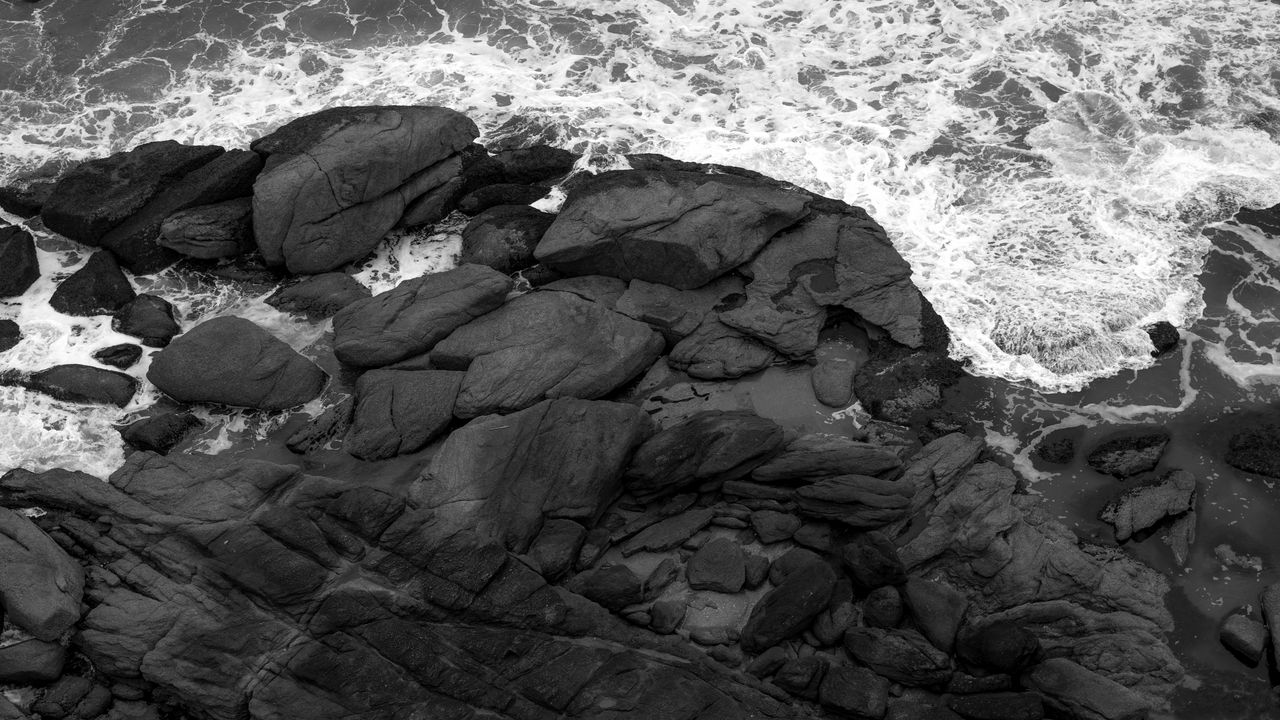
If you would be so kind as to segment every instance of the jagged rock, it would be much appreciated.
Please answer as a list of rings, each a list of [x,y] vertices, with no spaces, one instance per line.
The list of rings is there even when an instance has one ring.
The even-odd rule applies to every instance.
[[[6,569],[0,576],[0,603],[3,607],[7,621],[39,640],[54,642],[80,619],[84,574],[82,567],[27,518],[9,510],[0,509],[0,564]]]
[[[1168,432],[1161,430],[1153,432],[1127,433],[1100,443],[1088,456],[1087,461],[1090,467],[1102,473],[1109,474],[1119,478],[1125,478],[1154,469],[1157,465],[1170,439]]]
[[[506,416],[489,416],[476,419],[450,434],[414,487],[413,498],[425,508],[434,509],[452,505],[447,512],[440,512],[432,529],[442,538],[465,531],[496,540],[516,552],[525,552],[546,517],[567,518],[593,525],[608,504],[622,491],[622,470],[632,451],[651,431],[649,418],[634,405],[564,398],[544,402]]]
[[[567,587],[610,610],[617,612],[630,605],[640,602],[643,598],[643,585],[640,578],[626,565],[609,565],[586,572],[574,578]]]
[[[453,420],[453,406],[463,379],[463,373],[436,370],[415,371],[380,369],[367,372],[356,381],[356,405],[352,423],[344,442],[344,449],[353,456],[368,461],[384,459],[419,450],[444,432]]]
[[[124,306],[136,296],[134,289],[122,272],[113,254],[107,251],[99,251],[90,256],[84,265],[60,283],[51,296],[49,302],[50,306],[61,313],[74,316],[89,316],[101,314],[112,314]]]
[[[903,588],[904,599],[912,620],[923,635],[939,649],[947,653],[952,652],[957,634],[969,604],[968,599],[957,590],[941,583],[912,577],[908,579]]]
[[[104,567],[90,578],[94,603],[75,641],[104,680],[138,682],[194,716],[308,717],[313,720],[368,719],[416,713],[431,717],[496,714],[514,717],[601,717],[615,711],[619,697],[636,716],[727,720],[753,712],[785,718],[785,707],[678,640],[631,627],[578,596],[551,586],[519,560],[465,531],[442,537],[433,524],[439,517],[393,487],[379,489],[360,481],[305,475],[295,467],[228,457],[134,453],[108,483],[81,473],[11,471],[0,482],[0,503],[53,510],[87,562]],[[256,690],[247,699],[241,689],[252,681]],[[117,576],[105,566],[130,570]],[[258,674],[267,662],[273,672]]]
[[[723,276],[700,288],[689,290],[681,290],[665,285],[638,280],[632,280],[617,304],[616,310],[635,319],[648,323],[663,334],[669,345],[675,345],[698,329],[701,324],[719,308],[723,308],[730,304],[735,296],[740,295],[745,287],[742,280],[735,276]]]
[[[127,368],[138,362],[143,352],[141,347],[135,344],[125,343],[99,349],[92,354],[93,359],[104,364],[121,369]]]
[[[654,632],[665,635],[674,633],[683,621],[687,612],[687,605],[683,600],[670,599],[656,601],[651,608],[651,628]]]
[[[782,452],[753,471],[750,477],[757,482],[805,482],[826,477],[849,475],[875,476],[897,469],[902,463],[897,455],[886,448],[833,435],[808,434],[791,441]]]
[[[1017,623],[1006,621],[985,621],[977,626],[970,626],[957,636],[957,652],[960,657],[973,665],[1003,673],[1015,675],[1040,660],[1041,644],[1035,635]]]
[[[704,545],[690,558],[686,568],[688,583],[692,589],[726,593],[737,593],[742,589],[745,581],[745,559],[741,546],[729,538],[717,538]]]
[[[66,364],[52,367],[26,375],[14,374],[10,371],[0,374],[0,384],[12,384],[45,394],[65,402],[91,404],[112,404],[123,408],[129,404],[138,388],[138,381],[129,375],[96,367],[77,364]]]
[[[60,177],[41,209],[41,218],[50,230],[87,245],[98,245],[105,234],[142,209],[167,186],[223,154],[223,149],[215,146],[187,146],[171,140],[142,144],[129,151],[82,163]]]
[[[995,692],[953,697],[948,701],[948,706],[959,715],[967,720],[1042,720],[1044,713],[1043,703],[1039,697],[1032,693],[1004,692]]]
[[[441,368],[467,371],[454,411],[458,417],[467,418],[494,412],[509,412],[528,407],[546,398],[571,397],[590,399],[601,398],[642,374],[657,358],[663,346],[661,337],[647,326],[571,293],[536,291],[516,298],[497,310],[459,328],[431,349],[431,362]]]
[[[366,255],[406,214],[425,217],[423,210],[410,205],[431,197],[431,192],[459,193],[462,187],[448,183],[461,175],[462,162],[456,153],[468,147],[479,132],[473,122],[455,111],[437,107],[381,107],[333,108],[291,122],[251,146],[269,155],[266,167],[253,186],[253,225],[257,245],[269,265],[284,266],[292,273],[311,274],[329,271]]]
[[[1219,638],[1223,645],[1244,659],[1251,665],[1256,665],[1261,659],[1269,639],[1267,629],[1263,624],[1254,620],[1243,614],[1234,613],[1228,617],[1219,630]]]
[[[23,337],[21,329],[16,322],[10,319],[5,318],[0,320],[0,352],[4,352],[14,347],[20,343]]]
[[[328,408],[297,431],[286,442],[286,447],[294,453],[305,454],[320,450],[345,437],[354,416],[354,397],[347,397]]]
[[[527,205],[500,205],[486,210],[475,216],[462,230],[462,248],[459,262],[485,265],[505,274],[510,274],[530,267],[537,263],[533,254],[534,249],[547,229],[555,219],[554,215],[544,213]]]
[[[898,589],[890,585],[884,585],[869,592],[863,603],[863,620],[868,627],[889,629],[898,627],[902,622],[904,615],[904,604]]]
[[[262,159],[254,152],[243,150],[232,150],[222,154],[162,188],[152,199],[121,223],[104,234],[99,241],[102,246],[113,251],[124,265],[138,273],[149,273],[163,268],[179,258],[175,253],[159,244],[158,239],[164,222],[176,212],[248,196],[252,191],[254,180],[262,166]]]
[[[181,255],[199,259],[211,260],[241,255],[256,250],[253,234],[251,197],[241,197],[219,202],[196,206],[175,212],[164,219],[159,228],[160,236],[157,244]]]
[[[678,547],[695,534],[707,526],[714,517],[714,510],[707,508],[701,508],[678,514],[649,526],[624,542],[619,551],[626,557],[639,552],[662,552]]]
[[[788,659],[776,672],[773,679],[774,684],[793,695],[804,699],[816,701],[819,696],[822,680],[828,668],[827,663],[823,659],[816,656]]]
[[[0,208],[9,213],[24,219],[33,217],[39,214],[44,204],[52,192],[55,182],[50,180],[36,180],[24,185],[14,185],[0,187]]]
[[[885,535],[879,532],[872,531],[858,534],[848,543],[841,548],[840,556],[846,570],[853,581],[864,590],[872,590],[885,586],[903,584],[907,579],[906,569],[895,546]]]
[[[742,632],[742,647],[747,652],[758,653],[802,633],[819,613],[827,606],[837,580],[834,572],[826,563],[816,562],[807,564],[786,576],[781,583],[764,595],[754,607]]]
[[[693,332],[676,343],[667,359],[669,366],[687,373],[692,377],[705,380],[719,380],[736,378],[762,370],[775,363],[780,358],[775,351],[712,317],[707,317]]]
[[[113,331],[140,338],[143,345],[151,347],[165,347],[173,337],[180,333],[181,329],[174,317],[174,307],[166,300],[151,294],[140,294],[127,303],[115,313],[112,324]]]
[[[689,486],[733,480],[744,477],[773,454],[783,442],[782,428],[772,421],[745,411],[705,411],[692,416],[687,420],[657,433],[638,449],[627,472],[627,486],[629,491],[643,501],[675,493]]]
[[[865,628],[850,628],[845,634],[845,648],[854,659],[886,678],[909,686],[928,687],[945,684],[954,671],[950,658],[931,644],[925,637],[912,630]]]
[[[866,669],[841,665],[836,665],[828,670],[822,680],[819,692],[819,700],[822,705],[839,713],[862,718],[881,718],[885,715],[887,708],[889,685],[887,680]]]
[[[573,189],[557,218],[534,252],[541,262],[569,275],[602,274],[629,280],[639,279],[685,289],[700,287],[753,257],[776,232],[807,214],[809,199],[801,193],[784,190],[775,184],[731,176],[694,173],[632,170],[606,172],[585,179]]]
[[[138,450],[154,452],[162,455],[166,454],[189,434],[203,426],[203,422],[189,412],[171,412],[140,420],[130,424],[121,430],[122,439],[130,446]]]
[[[880,528],[905,516],[913,490],[911,486],[899,482],[860,475],[844,475],[825,478],[800,488],[796,493],[798,508],[802,514],[820,519],[837,521],[854,528],[865,529]]]
[[[566,150],[546,145],[534,145],[529,147],[508,149],[495,152],[491,157],[492,162],[496,164],[502,177],[509,183],[533,183],[560,178],[572,171],[578,156]]]
[[[1151,355],[1156,357],[1170,353],[1177,348],[1180,338],[1177,328],[1167,321],[1160,321],[1146,328],[1147,332],[1151,339],[1153,347]]]
[[[1107,504],[1098,517],[1115,528],[1117,541],[1123,542],[1135,534],[1152,527],[1167,517],[1183,514],[1191,509],[1197,481],[1190,473],[1182,470],[1175,470],[1167,473],[1157,480],[1128,489]]]
[[[616,310],[617,303],[626,290],[626,283],[618,279],[605,276],[577,276],[568,278],[558,279],[542,285],[541,289],[551,291],[568,292],[595,303],[599,304],[612,310]]]
[[[66,657],[66,650],[59,642],[49,642],[36,639],[28,639],[0,648],[0,683],[25,685],[50,683],[58,679],[62,674]],[[5,717],[0,712],[0,718]]]
[[[208,402],[270,410],[291,408],[312,400],[320,394],[327,381],[326,372],[251,321],[233,316],[222,316],[204,322],[177,338],[154,356],[146,377],[163,392],[181,402]]]
[[[22,295],[40,276],[40,267],[33,238],[27,231],[17,226],[0,227],[0,297],[14,297]]]
[[[801,522],[799,518],[791,514],[770,510],[761,510],[750,514],[750,524],[762,544],[770,544],[790,539],[801,526]]]
[[[1142,720],[1148,717],[1152,705],[1139,695],[1126,687],[1093,672],[1066,658],[1051,658],[1038,665],[1023,677],[1023,684],[1043,698],[1048,709],[1071,720]]]
[[[264,301],[282,312],[299,314],[313,320],[330,317],[354,302],[368,300],[371,296],[370,290],[346,273],[334,272],[307,277],[296,283],[281,287]]]
[[[490,208],[502,205],[528,205],[546,196],[550,189],[545,186],[514,183],[498,183],[481,187],[464,195],[458,202],[458,210],[467,215],[474,216]]]
[[[1232,435],[1224,460],[1231,466],[1247,472],[1260,474],[1275,478],[1280,478],[1280,424],[1262,422],[1256,424]]]
[[[349,304],[335,314],[333,321],[335,354],[342,363],[358,367],[378,367],[427,352],[456,329],[501,306],[512,286],[511,280],[500,273],[481,265],[461,265],[454,269],[405,281],[392,289]]]
[[[811,371],[811,382],[816,399],[823,404],[835,408],[846,408],[853,400],[853,384],[855,375],[860,362],[865,360],[859,350],[847,342],[831,341],[819,342],[815,352],[817,362]]]

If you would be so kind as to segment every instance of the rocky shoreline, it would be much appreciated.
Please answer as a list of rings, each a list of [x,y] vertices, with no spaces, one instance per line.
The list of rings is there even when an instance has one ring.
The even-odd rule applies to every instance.
[[[71,169],[55,183],[0,191],[0,205],[100,251],[58,288],[56,310],[73,315],[113,314],[117,328],[156,349],[145,377],[174,401],[283,411],[323,398],[328,409],[278,440],[294,454],[292,463],[184,452],[180,443],[201,422],[182,409],[159,411],[122,431],[135,452],[106,482],[80,472],[10,470],[0,481],[0,541],[7,641],[0,644],[0,682],[38,687],[25,708],[0,705],[0,717],[105,718],[708,718],[799,717],[1126,720],[1164,715],[1186,672],[1171,648],[1167,578],[1119,548],[1088,544],[1046,513],[944,396],[964,370],[947,357],[948,333],[879,225],[862,210],[744,170],[637,154],[626,171],[575,172],[576,156],[551,147],[485,150],[470,119],[440,107],[336,108],[294,121],[240,151],[157,142]],[[281,284],[268,302],[284,311],[333,320],[327,361],[317,365],[248,319],[226,316],[182,329],[165,299],[135,292],[124,272],[150,273],[180,260],[183,270],[251,272]],[[1121,539],[1159,527],[1177,544],[1194,538],[1196,479],[1176,471],[1152,478],[1168,439],[1155,432],[1118,436],[1089,451],[1089,465],[1119,478],[1139,477],[1103,511]],[[343,272],[395,228],[433,224],[456,210],[469,216],[459,265],[374,295]],[[72,402],[128,404],[138,379],[118,370],[66,364],[0,379]],[[760,410],[745,389],[753,376],[777,367],[803,373],[804,393],[792,398],[855,418],[821,432]],[[39,274],[29,233],[0,228],[0,289],[19,297]],[[1242,614],[1228,619],[1223,642],[1250,661],[1261,661],[1268,629]],[[1252,467],[1275,463],[1266,433],[1232,449]],[[145,350],[105,347],[94,358],[126,370]],[[555,215],[529,206],[556,191],[566,196]],[[1263,602],[1272,633],[1280,626],[1280,604],[1271,592]],[[1044,444],[1041,458],[1075,457],[1074,445]],[[336,473],[326,457],[349,456]]]

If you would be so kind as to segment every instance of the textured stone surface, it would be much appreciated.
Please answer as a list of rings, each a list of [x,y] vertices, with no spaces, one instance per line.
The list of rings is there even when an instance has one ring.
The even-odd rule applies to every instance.
[[[539,240],[554,220],[554,216],[525,205],[501,205],[485,210],[474,217],[462,230],[462,249],[459,262],[485,265],[505,274],[523,270],[536,264],[533,252]]]
[[[837,578],[834,571],[825,563],[817,562],[807,564],[784,578],[781,583],[764,595],[754,607],[742,632],[742,647],[747,652],[758,653],[803,632],[827,605],[834,590]]]
[[[13,297],[22,295],[40,276],[40,267],[33,238],[28,232],[17,226],[0,227],[0,297]]]
[[[1102,442],[1089,453],[1087,460],[1090,467],[1100,472],[1122,478],[1128,477],[1154,469],[1157,465],[1170,439],[1169,434],[1164,430],[1150,432],[1139,432],[1127,433]]]
[[[843,475],[823,479],[802,487],[796,493],[798,507],[801,513],[810,517],[836,521],[854,528],[863,529],[874,529],[883,527],[905,516],[909,505],[912,488],[900,482],[859,475]]]
[[[1192,507],[1197,484],[1195,477],[1182,469],[1168,472],[1158,480],[1127,489],[1104,507],[1099,516],[1115,528],[1117,540],[1123,542],[1135,534],[1154,526],[1166,517],[1176,516],[1188,512]]]
[[[344,449],[353,456],[366,460],[378,460],[416,451],[444,432],[453,420],[453,406],[462,381],[462,373],[443,371],[413,371],[381,369],[367,372],[358,379],[356,385],[356,405],[352,424],[344,442]]]
[[[946,654],[935,647],[923,636],[912,630],[865,628],[850,628],[845,635],[845,648],[854,659],[888,679],[910,686],[930,687],[945,684],[953,672],[952,661]]]
[[[121,270],[113,254],[106,251],[99,251],[90,256],[86,263],[59,284],[50,298],[49,305],[62,314],[77,316],[88,316],[114,313],[134,298],[136,294],[132,286]]]
[[[801,436],[789,442],[782,452],[753,471],[752,479],[761,482],[805,482],[831,476],[854,475],[874,476],[894,470],[901,466],[901,460],[891,449],[870,443],[856,441],[834,435],[810,434]]]
[[[84,573],[79,563],[67,554],[27,518],[10,510],[0,509],[0,563],[5,569],[0,575],[0,600],[9,622],[41,641],[55,641],[80,618],[84,579]]]
[[[676,492],[691,485],[737,479],[745,476],[777,450],[784,436],[781,427],[769,420],[748,412],[705,411],[692,416],[687,420],[657,433],[638,449],[627,472],[627,489],[641,499],[649,499]]]
[[[307,277],[296,283],[279,288],[266,299],[266,303],[284,312],[300,314],[310,319],[318,319],[330,317],[354,302],[370,299],[371,291],[348,274],[333,272]]]
[[[704,590],[727,593],[738,593],[745,583],[745,559],[741,546],[729,538],[717,538],[704,545],[690,558],[686,568],[686,573],[690,587],[695,590]]]
[[[184,256],[200,259],[216,259],[244,254],[256,248],[252,230],[252,201],[249,196],[189,208],[175,212],[164,219],[160,226],[159,245]]]
[[[1060,715],[1077,720],[1142,720],[1148,716],[1152,708],[1140,695],[1065,658],[1052,658],[1033,668],[1023,679],[1024,685],[1042,696],[1047,707]]]

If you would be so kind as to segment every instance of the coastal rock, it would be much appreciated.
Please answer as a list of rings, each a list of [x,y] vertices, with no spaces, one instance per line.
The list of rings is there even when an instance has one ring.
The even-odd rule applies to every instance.
[[[462,373],[443,371],[412,371],[381,369],[367,372],[356,381],[356,405],[352,424],[344,442],[344,449],[353,456],[365,460],[379,460],[419,450],[447,429],[453,419],[453,406],[462,381]]]
[[[890,680],[914,687],[930,687],[945,684],[953,672],[952,660],[923,636],[912,630],[865,628],[850,628],[846,633],[844,642],[845,648],[854,659]]]
[[[1121,478],[1126,478],[1155,468],[1170,440],[1169,434],[1164,430],[1150,432],[1129,432],[1102,442],[1089,453],[1087,460],[1089,466],[1099,472]]]
[[[490,159],[498,168],[502,178],[509,183],[533,183],[557,179],[566,175],[573,170],[578,156],[569,151],[543,144],[520,148],[512,148],[498,151],[492,154]]]
[[[5,646],[0,648],[0,683],[25,685],[51,683],[61,676],[65,664],[66,650],[60,643],[29,639]],[[4,713],[0,710],[0,718],[5,718]]]
[[[760,542],[766,545],[790,539],[801,526],[801,520],[794,515],[772,510],[762,510],[751,513],[750,518],[750,524]]]
[[[716,308],[732,302],[733,297],[740,294],[745,286],[740,278],[731,275],[718,278],[702,287],[691,290],[681,290],[665,285],[638,280],[632,280],[614,309],[628,316],[649,324],[662,333],[669,345],[673,346],[694,332]]]
[[[104,364],[121,369],[127,368],[138,362],[142,354],[142,348],[135,344],[126,343],[101,348],[92,354],[93,359]]]
[[[551,518],[545,521],[541,529],[529,548],[529,557],[535,562],[542,575],[549,581],[556,581],[572,570],[574,563],[578,556],[586,536],[587,531],[581,524],[572,520]]]
[[[810,550],[796,547],[792,548],[776,558],[770,564],[768,574],[769,581],[775,585],[780,585],[786,577],[810,565],[817,564],[824,564],[825,560],[818,554]]]
[[[948,706],[959,715],[967,720],[1040,720],[1045,717],[1043,703],[1039,697],[1033,693],[1005,692],[992,692],[952,697],[948,702]]]
[[[822,681],[829,665],[824,659],[814,656],[789,659],[780,666],[773,677],[773,684],[799,698],[814,701],[818,700]]]
[[[427,510],[438,510],[432,529],[433,537],[446,538],[463,531],[499,542],[515,552],[524,552],[537,534],[544,518],[574,519],[590,526],[622,490],[622,471],[633,449],[652,431],[646,414],[633,406],[607,402],[564,398],[544,401],[511,415],[479,417],[451,433],[413,488],[412,499]]]
[[[173,337],[180,333],[181,329],[174,317],[174,308],[167,300],[151,294],[141,294],[136,296],[117,311],[113,318],[112,327],[116,332],[140,338],[142,344],[151,347],[165,347]]]
[[[564,292],[536,291],[517,298],[489,314],[460,327],[434,347],[429,355],[433,364],[440,368],[467,371],[455,408],[457,417],[468,418],[488,413],[517,411],[547,398],[574,397],[589,399],[601,398],[642,374],[657,358],[662,348],[662,338],[647,326],[576,295]]]
[[[1035,635],[1018,623],[1010,621],[988,621],[972,626],[960,633],[957,639],[957,652],[959,656],[974,665],[1001,673],[1016,675],[1039,660],[1041,645]]]
[[[129,404],[138,388],[138,380],[126,374],[91,366],[76,364],[67,364],[52,367],[26,375],[11,376],[0,379],[0,384],[15,384],[50,396],[65,402],[91,404],[113,404],[122,408]]]
[[[587,572],[575,578],[567,584],[568,588],[612,611],[617,612],[628,606],[640,602],[643,598],[643,585],[641,579],[626,565],[608,565]]]
[[[750,259],[779,231],[807,214],[809,199],[801,193],[785,190],[776,185],[727,175],[712,175],[700,173],[626,170],[606,172],[586,179],[576,186],[534,253],[540,262],[568,275],[595,274],[660,283],[680,289],[698,288]]]
[[[1039,694],[1050,710],[1072,720],[1142,720],[1147,718],[1152,708],[1141,696],[1121,685],[1087,669],[1067,658],[1050,658],[1023,676],[1022,682],[1029,689]]]
[[[1166,517],[1177,516],[1191,510],[1196,489],[1196,479],[1189,473],[1183,470],[1175,470],[1167,473],[1158,480],[1128,489],[1107,504],[1099,515],[1100,519],[1114,526],[1118,542],[1124,542],[1135,534],[1154,526]]]
[[[899,585],[907,581],[906,570],[895,546],[891,540],[880,532],[871,531],[858,534],[848,543],[841,548],[840,557],[847,572],[856,585],[867,592],[885,586]]]
[[[427,717],[478,715],[604,717],[614,712],[620,697],[637,717],[730,719],[752,713],[785,718],[786,707],[680,641],[630,627],[574,593],[549,586],[521,561],[464,533],[442,539],[432,525],[437,517],[392,487],[376,488],[361,481],[305,475],[295,467],[227,457],[134,453],[108,483],[81,473],[11,471],[0,482],[5,505],[40,506],[61,513],[59,523],[87,562],[102,569],[89,577],[92,606],[74,641],[101,679],[142,685],[188,713],[209,717],[306,717],[312,720],[369,719],[417,713]],[[251,698],[240,690],[255,682]],[[269,662],[273,672],[258,673]]]
[[[857,622],[861,616],[860,610],[855,603],[851,581],[842,578],[837,583],[827,607],[815,620],[810,629],[815,639],[823,646],[834,646],[840,643],[846,630]]]
[[[779,357],[775,351],[712,317],[707,317],[695,330],[673,346],[666,362],[673,368],[684,371],[694,378],[705,380],[719,380],[736,378],[762,370],[777,362]]]
[[[919,520],[923,510],[938,499],[950,492],[963,475],[973,466],[985,448],[983,440],[958,433],[951,433],[931,441],[910,458],[898,481],[913,487],[914,491],[907,516]],[[905,520],[891,526],[890,534],[895,536],[907,529],[909,521]]]
[[[346,273],[333,272],[307,277],[295,283],[280,288],[264,301],[282,312],[299,314],[313,320],[331,317],[350,304],[371,298],[370,290]]]
[[[903,620],[905,611],[900,592],[894,587],[890,585],[884,585],[869,592],[863,602],[863,620],[866,627],[889,629],[898,627]]]
[[[902,463],[898,456],[888,448],[832,435],[811,434],[801,436],[790,442],[782,452],[753,471],[751,476],[754,481],[769,483],[789,482],[800,483],[827,477],[846,475],[874,476],[897,469]]]
[[[549,291],[568,292],[595,303],[599,304],[612,310],[616,310],[617,303],[625,292],[627,286],[625,282],[616,278],[604,276],[593,275],[591,276],[580,276],[558,279],[542,285],[540,289]]]
[[[402,282],[394,288],[367,299],[355,301],[337,312],[333,320],[335,354],[342,363],[358,367],[378,367],[426,352],[459,327],[501,306],[512,285],[509,278],[489,268],[478,265],[461,265],[449,271],[430,274]]]
[[[796,501],[801,514],[821,519],[836,521],[857,529],[876,529],[887,525],[905,516],[913,490],[910,486],[894,481],[859,475],[844,475],[823,479],[802,487],[796,491]]]
[[[835,573],[825,562],[811,562],[787,575],[777,586],[765,594],[755,605],[742,632],[742,648],[747,652],[758,653],[802,633],[827,606],[837,581]]]
[[[690,558],[686,568],[686,574],[691,589],[727,593],[737,593],[742,589],[745,581],[745,559],[741,546],[729,538],[717,538],[704,545]]]
[[[48,229],[86,245],[99,245],[102,237],[141,210],[166,187],[223,154],[223,149],[215,146],[188,146],[170,140],[142,144],[132,150],[85,162],[71,169],[59,178],[41,209],[41,218]]]
[[[164,219],[160,226],[159,246],[188,257],[210,260],[241,255],[255,249],[252,226],[252,198],[242,197],[220,202],[196,206],[175,212]]]
[[[253,225],[257,245],[268,264],[286,267],[290,272],[308,274],[325,272],[365,256],[401,219],[409,205],[458,177],[463,167],[456,153],[468,147],[479,132],[473,122],[455,111],[438,107],[379,106],[355,108],[333,108],[293,121],[252,145],[255,150],[270,156],[253,189]]]
[[[856,371],[865,358],[859,350],[847,342],[826,341],[819,344],[815,352],[817,362],[811,371],[811,383],[817,400],[828,407],[845,408],[853,401],[853,385]]]
[[[1233,613],[1222,625],[1219,631],[1220,642],[1251,665],[1255,665],[1261,660],[1269,639],[1267,628],[1263,624],[1240,613]]]
[[[0,297],[14,297],[22,295],[40,276],[40,267],[33,238],[28,232],[17,226],[0,227]]]
[[[345,438],[354,417],[354,396],[349,396],[328,408],[297,431],[286,442],[286,446],[292,453],[305,454],[328,448],[332,444]]]
[[[709,524],[714,517],[714,511],[708,507],[688,511],[660,521],[644,529],[623,543],[620,550],[625,557],[640,552],[664,552],[678,547]]]
[[[957,634],[969,605],[968,599],[959,591],[944,584],[914,577],[908,579],[903,587],[903,593],[909,615],[920,632],[936,647],[946,653],[952,652]]]
[[[459,262],[485,265],[505,274],[510,274],[537,264],[532,252],[555,217],[525,205],[500,205],[483,211],[475,216],[462,230],[462,248]]]
[[[458,210],[469,216],[475,216],[493,207],[504,205],[528,205],[546,196],[551,188],[541,185],[531,185],[516,183],[498,183],[478,188],[464,195],[458,202]]]
[[[686,487],[737,479],[745,476],[774,453],[783,442],[783,430],[776,423],[746,411],[703,411],[656,434],[637,450],[627,471],[627,488],[632,494],[644,501],[675,493]]]
[[[1177,328],[1167,321],[1160,321],[1146,328],[1147,332],[1151,339],[1153,347],[1151,355],[1156,357],[1170,353],[1177,348],[1180,338]]]
[[[1037,457],[1049,463],[1061,465],[1070,463],[1074,459],[1076,451],[1076,444],[1074,439],[1069,437],[1052,440],[1045,439],[1038,443],[1034,451]]]
[[[121,430],[122,439],[130,446],[138,450],[154,452],[161,455],[166,454],[189,434],[203,426],[203,422],[189,412],[172,412],[136,421]]]
[[[1247,472],[1260,474],[1275,478],[1280,478],[1280,423],[1259,422],[1232,435],[1224,460],[1234,468]]]
[[[941,403],[944,390],[958,381],[964,375],[961,366],[942,351],[922,351],[911,352],[887,352],[874,356],[856,372],[854,384],[854,394],[862,404],[875,418],[896,424],[918,427],[925,424]],[[945,329],[925,299],[926,310],[923,315],[924,337],[935,339],[929,345],[946,340]],[[942,328],[931,331],[931,327]]]
[[[0,599],[7,621],[40,641],[54,642],[80,618],[84,576],[81,566],[27,518],[9,510],[0,509],[0,562],[6,570],[0,576]]]
[[[0,186],[0,209],[23,219],[31,218],[39,214],[44,204],[52,192],[55,182],[50,180],[36,180],[24,185]]]
[[[132,286],[121,270],[113,254],[108,251],[99,251],[92,254],[85,264],[60,283],[51,296],[49,302],[51,307],[61,313],[74,316],[91,316],[101,314],[113,314],[134,298],[136,294]]]
[[[23,337],[21,330],[17,323],[9,318],[0,319],[0,353],[4,352],[14,347],[20,343]]]
[[[179,258],[176,254],[158,243],[162,225],[170,216],[179,211],[248,196],[252,191],[254,179],[262,167],[262,159],[255,153],[245,150],[232,150],[221,154],[162,188],[153,198],[122,222],[104,234],[99,241],[102,246],[113,251],[124,265],[136,273],[150,273],[163,268]]]
[[[251,321],[232,316],[222,316],[204,322],[177,338],[155,356],[146,377],[163,392],[181,402],[207,402],[269,410],[285,409],[298,406],[318,396],[327,382],[327,375],[313,363]]]

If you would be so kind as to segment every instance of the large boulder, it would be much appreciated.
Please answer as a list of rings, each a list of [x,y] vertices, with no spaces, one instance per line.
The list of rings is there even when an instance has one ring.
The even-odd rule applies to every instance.
[[[0,227],[0,297],[15,297],[23,294],[40,277],[40,269],[34,241],[30,233],[17,226]]]
[[[771,183],[733,176],[674,171],[626,171],[603,172],[576,185],[561,211],[536,248],[535,256],[543,263],[569,275],[596,274],[660,283],[681,289],[698,288],[752,258],[774,234],[808,214],[809,197]]]
[[[446,272],[430,274],[402,282],[394,288],[367,299],[352,302],[336,313],[333,320],[335,354],[342,363],[359,367],[379,367],[426,352],[456,329],[501,306],[512,286],[511,280],[501,273],[480,265],[462,265]]]
[[[205,205],[196,206],[173,213],[161,223],[159,245],[187,257],[209,260],[242,255],[255,248],[252,230],[252,199],[248,196]]]
[[[313,363],[251,321],[233,316],[222,316],[204,322],[177,338],[154,356],[146,377],[166,394],[181,402],[208,402],[270,410],[287,409],[306,403],[319,395],[327,381],[327,374]]]
[[[622,489],[622,472],[632,451],[651,431],[649,418],[637,407],[615,403],[565,398],[545,401],[510,415],[480,417],[450,434],[414,488],[414,501],[434,512],[433,533],[437,538],[467,532],[498,541],[517,552],[524,552],[537,534],[544,518],[577,519],[590,526]]]
[[[59,179],[41,209],[41,218],[49,229],[76,241],[90,245],[98,245],[104,236],[143,208],[167,186],[223,154],[223,149],[215,146],[187,146],[171,140],[142,144],[132,150],[85,162],[71,169]]]
[[[132,300],[137,295],[128,279],[121,270],[114,255],[107,250],[93,253],[82,266],[59,284],[50,297],[49,304],[60,313],[76,316],[89,316],[101,314],[113,314]]]
[[[526,269],[537,263],[532,253],[545,232],[554,220],[554,216],[525,205],[501,205],[485,210],[474,217],[462,230],[462,248],[460,262],[481,264],[507,274]]]
[[[742,632],[742,646],[747,652],[759,653],[787,639],[800,635],[827,606],[837,583],[836,573],[825,562],[808,562],[789,574],[778,585],[763,596],[754,607]]]
[[[365,256],[402,218],[407,208],[457,178],[463,166],[456,153],[468,147],[479,132],[473,122],[455,111],[438,107],[383,107],[333,108],[291,122],[253,145],[254,149],[269,155],[266,167],[253,186],[253,227],[259,250],[269,264],[283,266],[293,273],[322,273]]]
[[[180,333],[181,329],[174,316],[174,308],[167,300],[151,294],[140,294],[119,309],[113,318],[112,327],[116,332],[140,338],[143,345],[151,347],[165,347],[175,335]]]
[[[495,412],[509,412],[526,408],[544,399],[561,397],[602,398],[640,375],[656,361],[664,345],[661,336],[645,325],[570,292],[537,291],[518,297],[497,310],[460,327],[433,348],[429,357],[438,368],[467,371],[455,409],[457,417],[468,418]]]
[[[744,477],[775,453],[783,441],[783,429],[772,421],[747,411],[704,411],[659,432],[638,449],[627,471],[627,487],[632,494],[644,500],[675,493],[689,486],[723,482]]]
[[[463,377],[462,373],[430,370],[418,371],[379,369],[364,373],[356,382],[356,404],[353,421],[344,443],[347,453],[365,460],[379,460],[418,450],[447,429],[453,418],[453,406]]]
[[[0,603],[10,623],[42,641],[55,641],[80,618],[84,576],[81,566],[27,518],[9,510],[0,509],[0,563],[5,569],[0,575]]]

